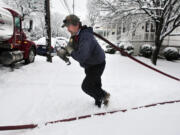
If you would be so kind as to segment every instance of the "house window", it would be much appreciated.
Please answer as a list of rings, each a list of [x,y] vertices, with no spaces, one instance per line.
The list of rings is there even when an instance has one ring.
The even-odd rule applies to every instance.
[[[156,34],[152,33],[150,35],[150,41],[154,41],[155,39],[155,35]]]
[[[147,21],[145,25],[145,32],[155,32],[155,26],[153,22]]]
[[[135,29],[132,33],[132,36],[135,36],[135,31],[136,33]]]
[[[149,37],[148,39],[149,36],[149,33],[145,33],[144,40],[147,41],[148,41]]]
[[[117,35],[121,35],[121,27],[119,27],[117,33]]]
[[[123,27],[123,33],[125,33],[126,29],[127,28]]]
[[[149,32],[150,30],[150,22],[148,20],[145,25],[145,32]]]
[[[155,26],[152,22],[151,25],[151,32],[155,32]]]

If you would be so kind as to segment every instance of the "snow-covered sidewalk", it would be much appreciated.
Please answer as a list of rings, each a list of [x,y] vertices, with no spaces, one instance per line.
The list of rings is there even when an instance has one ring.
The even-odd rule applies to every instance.
[[[68,66],[61,60],[57,57],[54,58],[52,64],[46,62],[46,58],[37,56],[35,63],[17,69],[13,72],[9,72],[9,69],[4,67],[0,67],[0,104],[1,108],[0,115],[0,125],[24,124],[35,123],[43,123],[49,121],[89,114],[120,109],[124,109],[153,103],[180,99],[180,83],[144,67],[129,59],[116,54],[117,55],[106,55],[107,59],[107,63],[105,71],[102,78],[103,88],[111,93],[111,99],[109,107],[100,109],[94,106],[94,102],[92,98],[83,93],[81,89],[81,83],[84,77],[84,72],[82,68],[80,68],[78,63],[72,60],[72,65]],[[179,127],[175,126],[180,124],[180,110],[179,108],[180,104],[177,104],[161,106],[140,110],[114,114],[111,116],[97,117],[85,120],[78,121],[50,126],[40,129],[36,129],[32,132],[22,132],[22,134],[50,135],[61,134],[121,134],[145,134],[149,133],[154,134],[170,134],[176,135],[180,133]],[[163,70],[163,71],[180,78],[180,61],[174,62],[159,60],[157,68]],[[137,57],[139,59],[151,64],[148,59]],[[2,132],[5,133],[10,134],[12,133]]]

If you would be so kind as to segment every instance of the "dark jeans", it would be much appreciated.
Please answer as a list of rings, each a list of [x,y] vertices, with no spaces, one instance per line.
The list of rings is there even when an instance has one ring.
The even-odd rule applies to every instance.
[[[106,93],[101,87],[102,87],[101,78],[102,75],[105,67],[105,60],[103,63],[89,67],[85,69],[85,72],[86,76],[84,80],[83,81],[82,86],[82,90],[90,96],[94,98],[95,100],[99,100],[103,97],[104,97]]]

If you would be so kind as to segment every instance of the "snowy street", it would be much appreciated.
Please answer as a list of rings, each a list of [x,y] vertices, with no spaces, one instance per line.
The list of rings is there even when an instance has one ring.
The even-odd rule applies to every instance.
[[[94,100],[85,94],[81,89],[81,83],[84,78],[84,72],[77,62],[71,59],[72,64],[68,66],[61,60],[57,57],[53,57],[53,63],[47,63],[45,57],[36,56],[36,62],[27,66],[23,66],[10,73],[10,69],[5,67],[0,67],[0,104],[1,108],[0,115],[0,126],[21,124],[42,123],[49,121],[102,112],[111,111],[118,109],[125,109],[154,103],[180,99],[180,83],[144,67],[129,59],[118,54],[112,55],[106,55],[107,64],[102,78],[103,88],[111,93],[110,104],[108,108],[103,107],[100,109],[94,106]],[[64,134],[62,135],[81,134],[103,134],[105,135],[122,133],[127,135],[135,133],[139,135],[150,134],[176,135],[180,134],[179,126],[180,122],[180,103],[165,105],[145,109],[130,111],[124,113],[120,113],[94,118],[66,123],[63,123],[52,125],[38,129],[23,131],[0,132],[0,135],[15,135],[15,133],[25,135],[49,135]],[[180,61],[170,62],[163,60],[158,60],[157,68],[165,72],[180,78],[180,74],[179,70],[180,66]],[[139,57],[137,58],[151,65],[150,61],[151,60]]]
[[[0,0],[0,135],[180,135],[180,45],[180,0],[69,0]]]

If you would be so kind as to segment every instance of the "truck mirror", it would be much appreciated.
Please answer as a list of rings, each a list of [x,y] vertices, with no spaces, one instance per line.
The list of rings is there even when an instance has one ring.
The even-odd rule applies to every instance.
[[[24,21],[23,28],[23,30],[30,32],[31,32],[31,31],[33,27],[33,20],[28,20],[30,21]]]
[[[30,20],[29,23],[29,27],[28,32],[32,32],[31,31],[33,27],[33,20]]]

